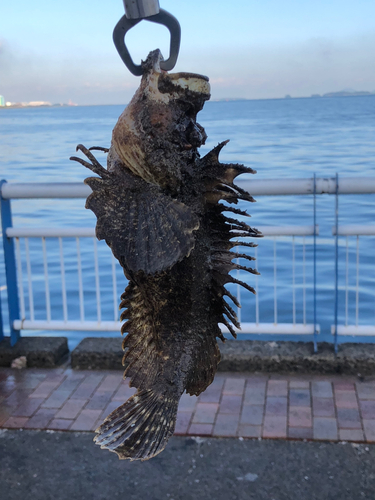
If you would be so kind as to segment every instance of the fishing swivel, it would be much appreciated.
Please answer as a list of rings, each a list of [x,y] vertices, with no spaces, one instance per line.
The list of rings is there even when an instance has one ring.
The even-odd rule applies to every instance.
[[[168,59],[160,63],[161,69],[167,71],[173,69],[177,61],[180,46],[181,32],[180,24],[176,18],[168,12],[160,8],[159,4],[159,0],[123,0],[125,9],[125,14],[115,26],[113,34],[113,40],[117,50],[122,60],[132,74],[136,76],[142,76],[143,70],[141,66],[134,63],[126,46],[125,41],[125,36],[128,31],[142,20],[145,20],[166,26],[170,33],[170,51]]]

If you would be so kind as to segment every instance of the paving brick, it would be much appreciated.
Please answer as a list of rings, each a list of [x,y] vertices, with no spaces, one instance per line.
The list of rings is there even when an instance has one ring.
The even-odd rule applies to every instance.
[[[24,403],[25,403],[29,396],[31,397],[32,390],[28,389],[16,389],[5,399],[4,404],[9,407],[17,407]]]
[[[236,414],[240,415],[239,414],[241,410],[242,401],[242,397],[241,396],[231,395],[223,395],[220,404],[220,413]]]
[[[343,380],[336,380],[334,381],[333,382],[334,390],[337,391],[354,391],[355,389],[355,387],[354,382]]]
[[[223,394],[230,395],[237,395],[242,396],[244,390],[245,384],[245,378],[227,378],[225,381],[223,389]]]
[[[286,416],[268,416],[266,415],[264,419],[263,431],[262,436],[265,438],[287,438],[287,420]]]
[[[362,429],[339,429],[339,439],[343,441],[349,441],[360,442],[364,441],[364,435]]]
[[[291,380],[290,379],[289,384],[290,389],[309,389],[310,387],[310,383],[309,381],[299,380]]]
[[[244,404],[264,405],[265,401],[266,387],[266,382],[259,382],[255,383],[251,381],[251,382],[248,381],[245,389],[244,398]]]
[[[314,439],[323,440],[337,440],[338,436],[337,423],[335,418],[315,417],[313,420],[313,435]]]
[[[91,374],[84,378],[83,380],[77,388],[73,393],[71,397],[74,399],[89,399],[92,395],[104,377],[104,374]]]
[[[290,407],[289,412],[289,420],[288,422],[290,427],[312,427],[312,421],[311,408],[307,407]]]
[[[243,405],[240,419],[240,423],[245,425],[258,426],[262,424],[264,411],[264,405]]]
[[[375,420],[375,400],[360,400],[360,407],[362,418],[368,420]]]
[[[5,408],[5,407],[0,405],[0,427],[10,418],[12,409],[10,408]]]
[[[55,409],[40,408],[25,424],[25,428],[36,429],[46,429],[50,421],[55,417],[56,411]]]
[[[360,399],[371,400],[375,400],[375,384],[374,382],[368,383],[362,383],[360,382],[356,384],[357,393],[359,398]]]
[[[76,399],[72,400],[73,399],[69,399],[56,414],[56,418],[61,419],[75,419],[79,413],[86,404],[88,400],[84,399],[80,400]]]
[[[54,377],[50,375],[30,394],[30,397],[41,398],[47,398],[63,381],[65,377],[63,375],[59,375]]]
[[[186,435],[189,427],[192,416],[192,411],[178,411],[177,416],[175,429],[174,434],[179,435]]]
[[[24,403],[12,411],[12,415],[15,416],[31,417],[36,411],[45,399],[33,398],[27,398]]]
[[[112,401],[113,400],[124,402],[132,396],[136,392],[136,388],[130,387],[129,386],[126,382],[127,381],[122,381],[121,385],[119,387],[115,393],[112,397]]]
[[[193,424],[213,424],[215,420],[216,414],[218,412],[219,404],[215,403],[198,403],[194,415],[193,420]]]
[[[26,417],[9,417],[9,419],[5,421],[5,422],[3,426],[5,428],[23,428],[28,420],[28,418]]]
[[[219,403],[221,398],[222,393],[220,387],[212,387],[212,389],[210,385],[199,397],[199,402],[204,403]]]
[[[313,413],[314,417],[335,417],[335,411],[334,400],[331,398],[327,398],[313,397]]]
[[[375,443],[375,420],[368,420],[364,419],[363,422],[363,429],[364,427],[366,441],[369,442]]]
[[[123,378],[122,373],[118,373],[114,374],[110,374],[105,376],[105,377],[99,385],[97,389],[98,392],[114,393],[118,388],[122,382]]]
[[[110,413],[120,406],[119,402],[117,401],[111,401],[106,407],[102,413],[100,417],[100,419],[104,421],[104,420]]]
[[[219,413],[217,416],[216,422],[214,426],[213,433],[211,433],[215,436],[229,437],[233,437],[237,435],[237,430],[239,422],[239,414],[223,414]]]
[[[205,424],[201,423],[201,424],[196,423],[196,424],[192,423],[189,428],[187,433],[190,435],[206,435],[211,436],[212,434],[213,428],[213,424]]]
[[[256,425],[240,424],[238,430],[238,436],[240,436],[250,438],[257,438],[261,437],[261,432],[262,428],[261,425]]]
[[[356,428],[360,429],[362,428],[360,416],[358,410],[355,409],[339,408],[337,410],[337,416],[338,424],[340,428],[352,428],[350,429]]]
[[[289,427],[288,430],[288,437],[292,439],[313,439],[313,431],[312,427]]]
[[[311,389],[313,397],[322,398],[332,398],[333,396],[332,386],[331,382],[325,381],[313,381],[311,385]]]
[[[44,408],[53,408],[57,409],[62,407],[63,405],[71,395],[71,391],[61,391],[60,389],[56,389],[58,390],[53,391],[49,397],[43,402],[41,406]]]
[[[358,409],[358,404],[356,394],[354,390],[352,391],[336,391],[335,389],[335,403],[337,408]]]
[[[59,430],[69,430],[74,420],[60,419],[54,418],[56,419],[51,420],[47,427],[48,429]]]
[[[70,430],[79,431],[86,431],[95,430],[97,422],[102,412],[101,410],[92,410],[88,409],[88,410],[84,409],[73,423]]]
[[[305,406],[309,407],[311,404],[311,398],[310,391],[305,389],[291,389],[289,393],[289,402],[290,406],[299,406],[297,407]]]
[[[199,399],[195,396],[191,396],[185,393],[186,394],[183,394],[180,400],[178,408],[179,411],[185,411],[194,410],[196,406],[198,401],[196,400]]]
[[[63,391],[69,391],[72,393],[82,381],[85,377],[85,373],[75,372],[70,374],[69,374],[65,380],[60,384],[59,389]]]
[[[287,414],[287,398],[285,397],[267,397],[265,411],[266,416],[286,416]]]
[[[288,393],[288,382],[285,380],[270,380],[268,381],[267,390],[267,397],[269,396],[282,397],[286,397]]]
[[[107,405],[111,399],[112,392],[95,392],[93,396],[90,399],[86,406],[86,409],[99,409],[103,410]]]

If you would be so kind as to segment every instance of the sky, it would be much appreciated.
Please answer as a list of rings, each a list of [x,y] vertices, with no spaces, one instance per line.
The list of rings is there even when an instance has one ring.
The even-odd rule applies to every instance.
[[[184,71],[209,75],[213,99],[236,98],[258,99],[308,96],[347,89],[375,91],[375,0],[231,0],[160,0],[160,6],[174,15],[181,24],[182,34],[180,54],[173,72]],[[0,10],[0,92],[10,102],[48,101],[54,103],[66,103],[70,100],[80,105],[101,104],[126,104],[139,84],[139,78],[131,75],[118,55],[112,40],[113,28],[124,13],[123,0],[66,0],[59,2],[48,0],[15,0],[2,3]],[[169,51],[169,33],[166,28],[143,20],[127,34],[126,41],[134,61],[138,64],[153,49],[160,48],[167,59]]]

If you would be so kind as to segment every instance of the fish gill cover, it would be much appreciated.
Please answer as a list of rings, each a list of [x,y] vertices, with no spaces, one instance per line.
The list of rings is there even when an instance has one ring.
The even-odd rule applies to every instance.
[[[108,154],[107,169],[101,166],[89,149],[79,144],[76,149],[84,153],[89,161],[76,157],[71,157],[98,175],[84,180],[93,191],[87,199],[86,207],[92,210],[97,217],[96,234],[99,240],[104,239],[121,265],[129,283],[121,298],[122,334],[127,333],[123,341],[125,374],[137,392],[108,416],[96,431],[95,443],[114,452],[122,459],[147,460],[161,452],[174,431],[179,400],[184,391],[191,395],[199,395],[212,383],[221,356],[216,338],[224,339],[218,324],[223,322],[235,338],[234,326],[240,328],[236,314],[225,299],[226,296],[238,307],[237,299],[224,287],[228,283],[237,283],[254,293],[252,287],[228,274],[231,270],[240,269],[257,275],[256,269],[231,262],[239,258],[254,260],[250,255],[231,252],[232,247],[256,245],[236,238],[261,236],[259,231],[223,213],[231,213],[243,216],[248,213],[231,206],[241,200],[254,201],[250,195],[232,182],[238,175],[255,171],[242,165],[219,163],[219,152],[228,141],[223,142],[201,159],[198,150],[207,137],[202,126],[196,122],[196,116],[210,96],[208,77],[189,73],[169,74],[160,70],[161,53],[157,50],[150,53],[143,65],[143,75],[140,86],[119,119],[114,129],[110,148],[91,148],[105,150]]]

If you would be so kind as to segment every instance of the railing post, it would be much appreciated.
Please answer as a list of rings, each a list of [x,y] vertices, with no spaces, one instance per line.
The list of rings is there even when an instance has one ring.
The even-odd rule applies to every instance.
[[[317,323],[316,312],[317,314],[316,307],[316,239],[317,235],[316,226],[316,173],[314,173],[314,182],[313,205],[313,223],[314,227],[313,244],[313,288],[314,298],[313,302],[314,314],[314,334],[313,338],[314,350],[315,354],[317,351],[317,329],[316,327]]]
[[[336,182],[335,205],[335,227],[336,231],[335,240],[335,299],[334,322],[335,326],[334,341],[334,348],[336,355],[338,351],[338,330],[337,332],[338,326],[338,278],[339,280],[338,271],[338,257],[339,257],[338,253],[339,251],[338,244],[339,230],[338,232],[339,218],[339,177],[337,172],[336,175]]]
[[[20,337],[20,330],[15,330],[13,326],[14,320],[20,319],[19,310],[19,304],[17,284],[16,264],[13,239],[7,237],[6,230],[8,227],[12,227],[12,217],[10,200],[4,199],[1,192],[2,186],[7,182],[3,180],[0,183],[0,197],[1,217],[3,240],[4,256],[6,279],[8,302],[10,329],[11,346],[14,346]]]

